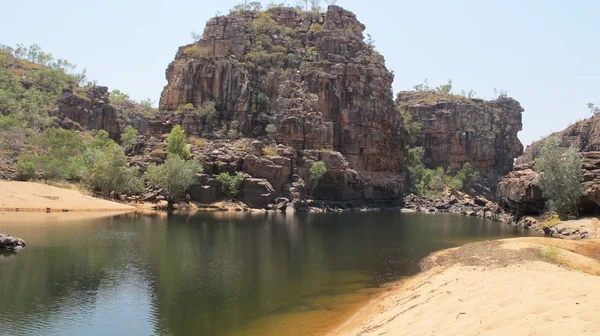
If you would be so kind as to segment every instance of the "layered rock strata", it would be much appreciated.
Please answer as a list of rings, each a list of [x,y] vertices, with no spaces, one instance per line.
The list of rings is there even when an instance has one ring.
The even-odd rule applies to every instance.
[[[474,169],[483,173],[493,173],[502,177],[512,170],[514,159],[523,153],[523,146],[516,135],[522,128],[522,116],[523,109],[517,100],[503,96],[491,101],[474,99],[453,95],[446,95],[431,91],[417,92],[399,92],[396,102],[399,108],[409,112],[413,120],[420,123],[421,129],[417,136],[416,145],[424,148],[423,163],[430,168],[443,167],[454,172],[461,169],[466,162],[470,162]]]
[[[160,109],[166,112],[149,124],[149,134],[156,136],[167,133],[173,125],[180,124],[189,135],[215,139],[233,134],[250,138],[271,138],[280,145],[275,156],[264,155],[258,148],[228,168],[233,171],[242,171],[255,178],[266,179],[274,189],[274,196],[291,196],[295,184],[305,184],[309,192],[312,188],[308,170],[314,161],[323,160],[329,171],[312,196],[318,199],[346,202],[401,202],[404,183],[405,131],[396,112],[391,94],[392,74],[385,67],[383,57],[364,41],[364,27],[351,12],[337,6],[329,6],[326,13],[302,13],[293,8],[273,8],[266,11],[239,11],[213,18],[208,22],[202,38],[196,43],[181,47],[166,72],[168,83],[161,96]],[[207,173],[215,174],[223,169],[205,166]],[[261,186],[265,194],[269,187]]]

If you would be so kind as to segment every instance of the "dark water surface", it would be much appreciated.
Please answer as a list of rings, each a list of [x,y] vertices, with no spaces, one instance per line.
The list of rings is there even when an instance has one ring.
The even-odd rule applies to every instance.
[[[419,272],[418,261],[431,252],[475,241],[505,237],[521,236],[525,233],[513,227],[477,218],[454,215],[437,215],[397,213],[355,213],[303,215],[206,213],[194,215],[155,216],[127,215],[90,219],[80,219],[59,215],[0,214],[0,231],[25,239],[28,245],[20,254],[0,254],[0,333],[38,335],[306,335],[326,332],[380,292],[380,285]]]

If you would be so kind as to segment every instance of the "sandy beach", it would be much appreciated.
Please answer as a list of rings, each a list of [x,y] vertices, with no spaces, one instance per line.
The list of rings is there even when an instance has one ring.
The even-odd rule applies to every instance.
[[[59,188],[44,184],[29,182],[7,181],[0,181],[0,211],[80,211],[91,211],[95,212],[102,211],[134,211],[135,207],[124,204],[96,198],[83,194],[78,191]]]
[[[329,336],[353,335],[559,335],[600,334],[600,240],[573,241],[545,238],[519,238],[513,239],[475,243],[435,253],[423,261],[424,272],[403,282],[393,284],[387,293],[365,306],[348,321],[333,332]]]

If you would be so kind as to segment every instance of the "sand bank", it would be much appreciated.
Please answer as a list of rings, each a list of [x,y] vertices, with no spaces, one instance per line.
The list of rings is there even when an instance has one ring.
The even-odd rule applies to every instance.
[[[0,181],[0,211],[48,211],[91,211],[134,211],[135,207],[85,195],[78,191],[59,188],[40,183],[9,181]]]
[[[468,244],[458,248],[437,252],[423,261],[426,271],[406,281],[394,284],[384,296],[370,303],[330,335],[340,335],[557,335],[600,334],[600,240],[569,241],[545,238],[519,238],[497,241]]]

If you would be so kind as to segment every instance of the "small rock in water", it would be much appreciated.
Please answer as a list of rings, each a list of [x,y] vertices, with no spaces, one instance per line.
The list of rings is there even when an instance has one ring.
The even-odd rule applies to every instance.
[[[26,244],[24,240],[5,234],[0,233],[0,249],[4,249],[14,251],[19,250],[26,246]]]

